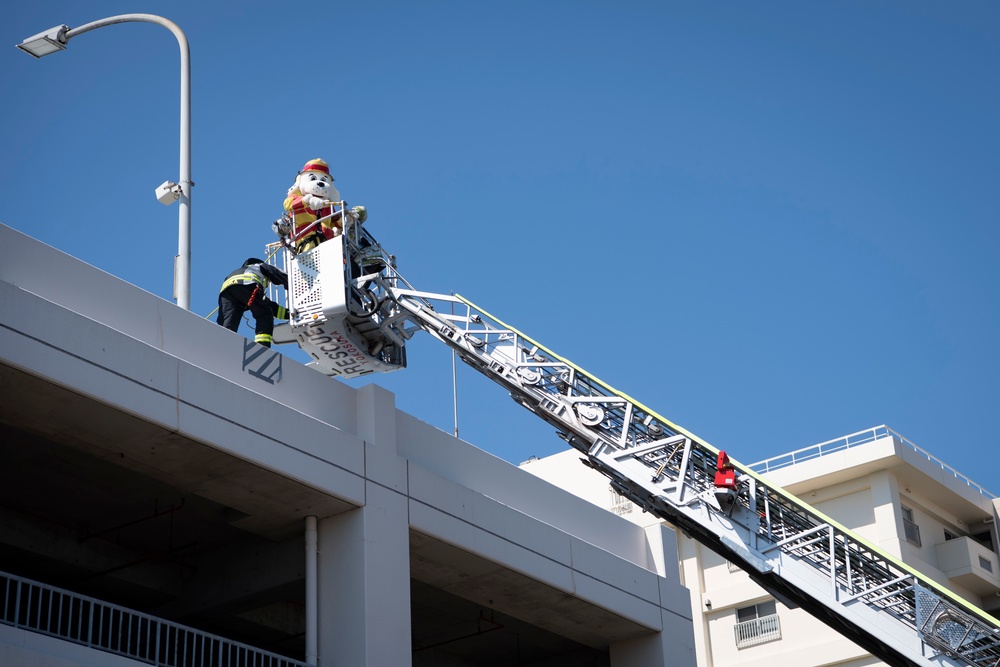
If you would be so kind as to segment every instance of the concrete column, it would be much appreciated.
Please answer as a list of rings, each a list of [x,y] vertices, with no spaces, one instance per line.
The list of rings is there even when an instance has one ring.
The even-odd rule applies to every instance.
[[[411,665],[411,638],[408,525],[405,496],[368,482],[367,506],[321,520],[319,524],[319,662],[320,667],[383,667],[387,665],[406,667]]]
[[[648,667],[652,666],[675,667],[696,667],[696,661],[691,619],[682,617],[664,609],[660,611],[663,621],[663,629],[659,632],[610,645],[610,667]]]
[[[405,493],[407,489],[405,461],[399,457],[397,447],[396,412],[394,395],[383,388],[373,384],[364,386],[357,391],[357,435],[365,442],[365,470],[367,479],[378,483],[385,487]]]
[[[661,624],[661,630],[648,635],[616,643],[610,646],[611,667],[648,667],[653,665],[675,667],[695,667],[697,663],[693,623],[691,614],[692,592],[680,584],[678,565],[678,546],[675,532],[658,523],[646,529],[652,562],[663,568],[662,576],[658,578]]]
[[[396,452],[396,414],[393,395],[376,385],[369,385],[358,390],[357,411],[358,436],[365,441],[365,506],[319,521],[319,667],[409,667],[412,663],[410,608],[409,519],[406,491],[406,465]]]

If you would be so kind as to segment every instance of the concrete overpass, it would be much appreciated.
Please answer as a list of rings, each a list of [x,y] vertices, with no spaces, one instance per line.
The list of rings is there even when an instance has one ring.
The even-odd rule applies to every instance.
[[[689,594],[679,585],[674,533],[660,526],[644,530],[396,409],[393,395],[375,384],[356,390],[299,364],[5,226],[0,229],[0,570],[122,605],[306,661],[306,593],[314,590],[318,601],[318,665],[536,665],[694,666]],[[25,642],[23,632],[0,627],[0,663],[59,665],[54,654],[80,665],[103,664],[94,650]],[[317,517],[318,576],[306,581],[305,517]]]

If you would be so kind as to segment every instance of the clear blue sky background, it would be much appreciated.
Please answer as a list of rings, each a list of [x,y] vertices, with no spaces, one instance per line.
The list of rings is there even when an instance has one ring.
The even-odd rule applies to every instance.
[[[991,1],[785,2],[457,2],[91,2],[40,0],[4,4],[0,12],[0,148],[0,221],[169,300],[179,209],[157,203],[153,188],[178,176],[178,46],[167,29],[146,23],[109,26],[74,38],[67,51],[35,61],[13,47],[24,38],[63,22],[71,27],[120,13],[155,13],[177,22],[190,40],[193,72],[193,311],[210,314],[223,276],[274,239],[270,226],[298,169],[311,157],[329,161],[344,199],[370,208],[368,227],[399,260],[400,271],[420,290],[462,295],[746,464],[884,423],[995,492],[996,417],[1000,366],[998,156],[1000,152],[1000,4]],[[513,463],[563,450],[563,441],[486,379],[462,366],[458,375],[460,436]],[[409,369],[374,379],[395,393],[397,406],[446,431],[452,431],[451,353],[424,335],[409,344]]]

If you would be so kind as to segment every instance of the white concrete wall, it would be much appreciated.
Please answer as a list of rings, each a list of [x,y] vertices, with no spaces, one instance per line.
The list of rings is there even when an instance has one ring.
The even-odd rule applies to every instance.
[[[566,531],[583,540],[651,570],[656,571],[645,532],[634,525],[606,512],[581,512],[579,498],[572,493],[506,462],[482,450],[476,448],[404,413],[398,413],[400,455],[428,471],[502,502],[506,506]],[[559,459],[555,476],[571,479],[582,473],[594,472],[581,464],[578,456],[564,456]],[[676,569],[660,574],[677,583]]]

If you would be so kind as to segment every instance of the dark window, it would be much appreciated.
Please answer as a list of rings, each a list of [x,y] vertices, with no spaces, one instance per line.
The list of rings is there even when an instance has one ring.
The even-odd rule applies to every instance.
[[[902,506],[901,510],[906,540],[918,546],[921,546],[921,541],[919,527],[914,521],[912,509]]]
[[[773,601],[764,602],[754,605],[737,609],[737,622],[743,622],[761,618],[766,616],[770,616],[776,614],[776,603]]]

